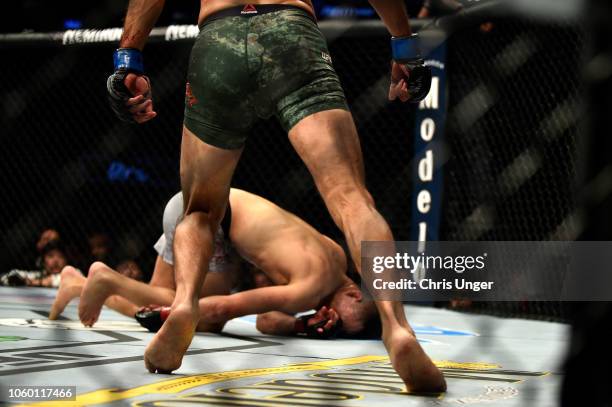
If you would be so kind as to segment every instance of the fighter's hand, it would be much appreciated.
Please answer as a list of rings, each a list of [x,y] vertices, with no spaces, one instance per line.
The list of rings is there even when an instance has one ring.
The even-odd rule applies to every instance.
[[[120,48],[115,53],[114,57],[115,67],[115,72],[107,79],[107,87],[109,103],[112,109],[120,120],[132,123],[143,123],[152,119],[158,114],[153,109],[151,85],[148,77],[143,74],[144,69],[142,61],[142,56],[139,50],[124,48]]]
[[[393,60],[391,68],[391,83],[389,91],[389,99],[394,100],[399,98],[402,102],[410,101],[408,102],[418,103],[426,97],[431,87],[432,75],[430,66],[426,66],[420,52],[419,38],[417,34],[413,34],[409,36],[399,37],[392,37],[391,42]]]
[[[139,123],[143,123],[154,118],[157,114],[153,109],[152,93],[149,78],[143,75],[139,76],[133,73],[129,73],[125,79],[125,85],[134,97],[129,98],[126,103],[127,106],[135,121]]]
[[[395,100],[399,98],[402,102],[406,102],[410,99],[410,95],[408,89],[407,81],[410,76],[410,73],[406,66],[398,63],[392,60],[391,75],[391,80],[388,97],[390,101]]]
[[[129,73],[122,68],[114,73],[108,78],[107,85],[109,100],[111,107],[119,119],[126,122],[137,123],[143,123],[154,118],[157,114],[153,109],[152,96],[150,82],[147,76],[134,73]]]
[[[308,320],[308,326],[314,329],[321,334],[331,331],[335,326],[338,323],[339,317],[337,313],[334,309],[323,306]]]
[[[342,327],[342,321],[336,311],[330,308],[324,306],[315,313],[302,316],[297,319],[295,325],[295,333],[300,336],[305,336],[309,338],[322,339],[332,338],[339,333]]]

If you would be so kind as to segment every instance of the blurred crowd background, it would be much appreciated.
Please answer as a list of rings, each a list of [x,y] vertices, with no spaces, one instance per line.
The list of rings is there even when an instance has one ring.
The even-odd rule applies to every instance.
[[[177,146],[168,125],[180,120],[180,102],[172,98],[172,113],[159,127],[167,134],[143,152],[143,144],[151,144],[150,138],[132,147],[113,145],[113,154],[90,147],[113,120],[108,114],[100,86],[94,86],[91,111],[98,110],[101,116],[94,119],[83,112],[78,93],[82,91],[88,74],[100,79],[109,68],[102,62],[106,51],[58,52],[54,49],[18,49],[9,46],[15,63],[4,67],[7,74],[28,77],[28,81],[4,82],[0,88],[7,97],[3,102],[2,119],[6,134],[21,134],[26,138],[12,147],[18,156],[28,156],[30,161],[13,160],[15,156],[6,151],[5,174],[13,171],[20,174],[9,182],[16,190],[21,183],[45,184],[28,191],[24,190],[3,202],[5,237],[10,242],[0,254],[0,283],[11,285],[32,285],[57,286],[58,280],[53,278],[67,263],[85,272],[93,261],[102,261],[123,273],[137,279],[148,279],[153,258],[149,243],[159,223],[152,215],[144,222],[143,207],[155,215],[163,206],[165,196],[178,188],[176,165]],[[73,29],[120,27],[127,7],[126,0],[99,1],[96,6],[73,0],[25,0],[0,15],[0,32],[8,33],[51,32]],[[378,18],[367,1],[313,0],[319,20],[357,20]],[[157,25],[195,24],[199,9],[199,2],[192,0],[167,1]],[[464,4],[456,0],[407,0],[406,4],[411,17],[429,17],[457,12]],[[153,76],[161,68],[171,72],[168,78],[156,79],[156,86],[169,84],[181,86],[185,60],[177,64],[172,58],[153,63],[149,57],[148,66]],[[29,104],[29,97],[48,98],[37,109]],[[317,208],[309,218],[320,220],[322,212],[320,202],[316,202]],[[172,54],[186,56],[186,47],[178,44]],[[41,112],[33,122],[29,120],[36,109]],[[330,221],[326,219],[322,228],[332,229]],[[66,190],[66,182],[80,184]],[[266,178],[266,169],[254,178]],[[258,190],[247,180],[245,188]],[[402,126],[396,119],[389,127]],[[96,126],[100,117],[105,125]],[[48,64],[57,61],[57,67]],[[125,202],[122,197],[131,196]]]
[[[117,121],[107,104],[105,82],[112,69],[113,42],[64,46],[32,40],[16,42],[8,38],[0,42],[7,64],[0,65],[0,100],[3,146],[0,167],[5,194],[0,204],[2,235],[0,274],[17,269],[31,284],[53,284],[57,279],[50,278],[65,261],[86,273],[92,261],[101,260],[137,278],[148,279],[156,257],[152,247],[161,233],[161,217],[166,201],[179,190],[178,162],[188,54],[193,40],[151,41],[144,49],[145,66],[153,84],[158,118],[143,126],[131,126]],[[443,153],[436,161],[443,164],[443,201],[440,216],[439,240],[573,240],[581,229],[574,221],[577,148],[581,102],[581,65],[586,38],[583,26],[567,16],[544,19],[516,14],[502,15],[492,6],[488,14],[456,26],[446,42],[447,101],[444,130],[435,135]],[[410,240],[412,224],[414,138],[416,105],[387,102],[390,55],[388,33],[382,24],[362,20],[377,19],[366,1],[316,1],[322,29],[327,36],[334,65],[340,77],[360,135],[366,167],[367,185],[398,240]],[[343,237],[330,218],[308,172],[291,147],[275,119],[259,122],[252,132],[232,185],[259,194],[292,212],[341,243]],[[109,1],[92,4],[70,1],[28,1],[20,2],[3,16],[3,31],[60,31],[66,28],[106,28],[121,26],[127,1]],[[416,30],[431,23],[432,19],[417,19],[457,13],[493,1],[413,0],[406,2]],[[545,318],[565,318],[561,303],[482,304],[490,312]],[[168,1],[158,26],[196,23],[198,1]],[[353,31],[333,31],[333,25],[348,20],[356,22]]]
[[[444,136],[444,198],[440,228],[440,240],[612,240],[612,162],[610,130],[612,114],[612,3],[608,0],[512,0],[505,2],[522,9],[521,14],[503,15],[496,13],[455,30],[447,41],[448,102]],[[146,65],[153,82],[159,117],[151,124],[137,128],[117,123],[105,101],[105,80],[112,69],[111,56],[115,43],[67,47],[0,41],[4,61],[0,66],[0,126],[3,143],[0,162],[3,189],[0,204],[0,272],[5,277],[14,269],[22,270],[21,277],[6,281],[50,286],[63,264],[73,264],[85,272],[93,260],[102,260],[133,278],[147,280],[155,255],[152,246],[161,232],[161,215],[166,202],[178,189],[178,161],[183,92],[189,41],[149,44],[145,50]],[[381,27],[362,36],[356,31],[329,39],[331,52],[359,130],[364,151],[368,186],[398,240],[410,239],[414,106],[386,103],[390,57],[387,32]],[[612,320],[612,306],[602,302],[569,304],[528,302],[473,304],[459,300],[453,306],[503,315],[573,321],[572,343],[568,355],[562,406],[610,406],[609,390],[611,355],[607,328]],[[252,132],[265,143],[248,143],[233,184],[264,196],[295,213],[340,242],[342,237],[329,217],[304,166],[291,149],[279,125],[264,121]],[[120,27],[128,0],[105,0],[94,3],[72,0],[25,0],[11,4],[0,15],[0,33],[61,31],[67,29]],[[320,20],[360,20],[376,18],[366,0],[314,0]],[[484,0],[405,0],[411,17],[436,17],[488,2]],[[169,0],[158,25],[195,24],[198,8],[196,0]],[[577,10],[586,3],[586,13],[579,19]]]

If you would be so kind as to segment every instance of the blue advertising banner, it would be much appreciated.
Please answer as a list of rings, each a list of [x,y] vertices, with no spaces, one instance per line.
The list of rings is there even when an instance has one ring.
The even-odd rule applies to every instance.
[[[412,201],[411,240],[420,242],[435,241],[439,239],[439,230],[442,204],[443,182],[442,158],[443,150],[442,145],[447,109],[446,45],[445,41],[425,56],[425,64],[432,69],[432,82],[431,89],[427,97],[419,104],[415,117],[414,140],[413,178],[414,186]]]

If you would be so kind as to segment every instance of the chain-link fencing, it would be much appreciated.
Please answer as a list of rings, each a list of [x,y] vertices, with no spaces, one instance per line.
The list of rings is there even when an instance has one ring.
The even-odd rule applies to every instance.
[[[151,270],[154,258],[152,246],[161,232],[161,215],[166,202],[179,188],[178,164],[187,62],[191,43],[189,27],[171,27],[147,45],[144,54],[147,74],[151,77],[158,118],[140,127],[117,122],[106,102],[106,79],[112,69],[111,55],[118,39],[116,31],[74,34],[4,36],[0,44],[6,63],[1,64],[2,152],[3,195],[0,222],[3,231],[0,270],[34,267],[36,241],[43,228],[56,228],[68,246],[72,261],[85,271],[90,261],[87,237],[102,231],[113,239],[117,259],[135,259],[143,270]],[[572,24],[531,21],[516,17],[494,18],[461,28],[448,38],[448,110],[445,139],[444,189],[440,236],[442,240],[572,240],[576,234],[571,219],[577,158],[576,143],[580,113],[580,66],[584,37],[582,29]],[[367,185],[398,240],[409,240],[413,193],[412,168],[414,115],[417,105],[386,102],[390,55],[387,32],[379,22],[345,24],[332,22],[320,25],[328,38],[333,63],[341,79],[358,128],[365,157]],[[262,195],[304,219],[340,242],[343,237],[330,218],[310,176],[278,124],[273,120],[260,122],[252,131],[232,185]],[[563,309],[559,303],[490,303],[471,307],[494,312],[563,318]]]

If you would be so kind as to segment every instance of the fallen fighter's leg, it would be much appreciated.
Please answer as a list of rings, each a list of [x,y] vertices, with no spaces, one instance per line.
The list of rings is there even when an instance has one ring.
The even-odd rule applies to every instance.
[[[154,303],[161,305],[170,305],[174,298],[174,291],[163,287],[152,287],[145,283],[134,280],[118,273],[103,263],[99,262],[94,262],[90,268],[88,277],[82,292],[79,304],[79,317],[84,326],[92,326],[97,321],[102,307],[111,295],[117,295],[124,298],[137,305],[146,305]],[[110,302],[116,304],[121,304],[121,300],[115,299]]]
[[[78,270],[71,266],[67,266],[62,269],[60,284],[56,297],[51,307],[49,314],[49,320],[56,320],[71,300],[80,296],[83,287],[85,283],[86,279]]]
[[[70,301],[81,296],[82,292],[87,280],[78,270],[71,266],[66,266],[61,273],[61,280],[58,292],[49,312],[49,320],[56,320],[61,314]],[[114,295],[107,298],[104,304],[110,308],[132,318],[139,307],[124,298]]]

